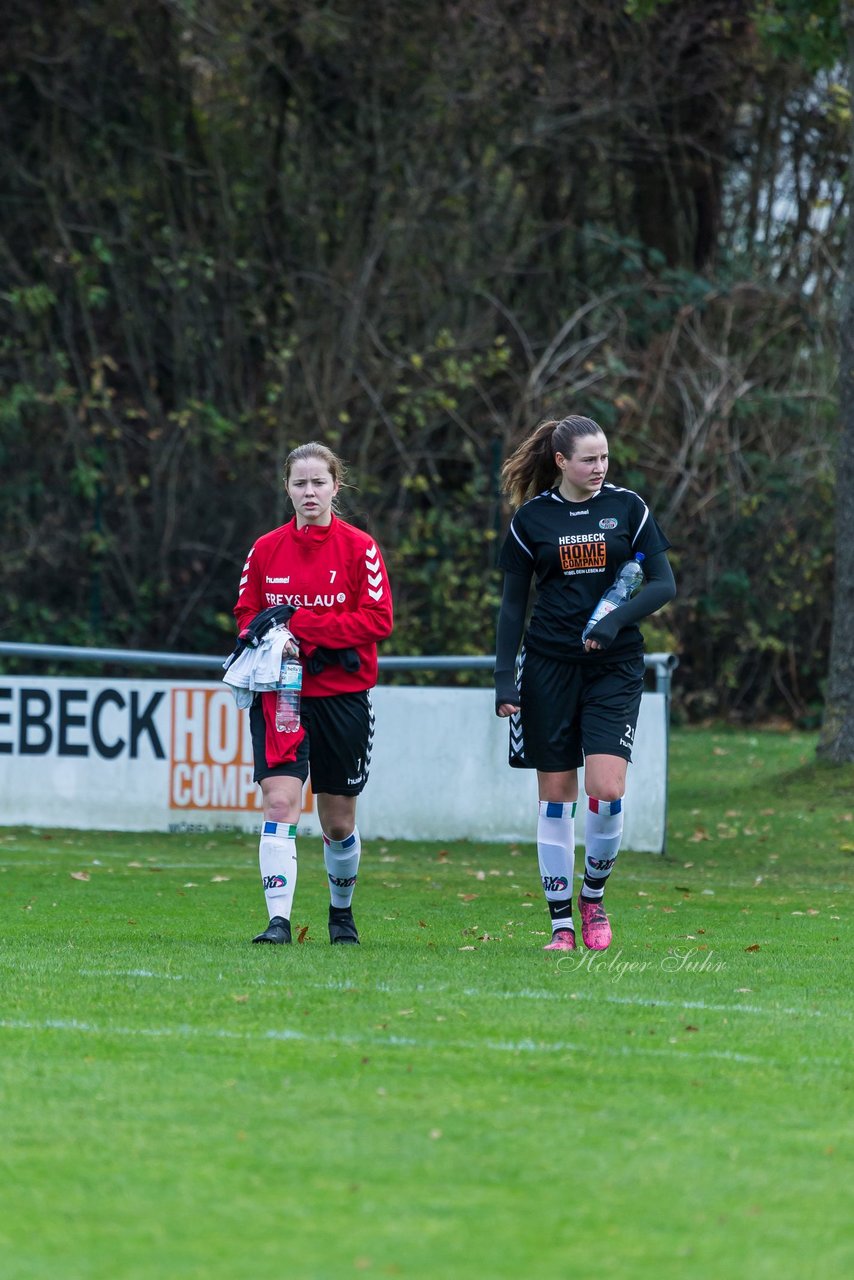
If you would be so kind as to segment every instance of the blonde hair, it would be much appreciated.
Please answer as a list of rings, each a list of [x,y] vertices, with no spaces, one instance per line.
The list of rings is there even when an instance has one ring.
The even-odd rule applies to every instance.
[[[501,475],[503,492],[507,493],[512,506],[517,507],[535,495],[554,486],[559,474],[555,459],[557,452],[568,458],[572,457],[577,440],[586,436],[604,433],[598,423],[587,417],[569,416],[561,420],[548,420],[541,423],[514,451],[503,464]]]

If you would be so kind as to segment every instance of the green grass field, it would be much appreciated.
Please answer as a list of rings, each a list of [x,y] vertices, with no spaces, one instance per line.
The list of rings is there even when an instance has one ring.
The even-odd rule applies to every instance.
[[[332,949],[325,938],[326,890],[318,839],[303,839],[294,926],[308,930],[292,948],[251,947],[247,941],[265,921],[253,838],[0,829],[2,926],[0,1275],[6,1280],[224,1280],[277,1275],[316,1280],[353,1276],[707,1278],[841,1277],[853,1274],[850,874],[854,860],[854,769],[816,768],[809,735],[681,731],[671,741],[669,854],[622,853],[607,893],[616,938],[609,953],[543,954],[548,926],[533,846],[367,842],[355,906],[364,946]]]

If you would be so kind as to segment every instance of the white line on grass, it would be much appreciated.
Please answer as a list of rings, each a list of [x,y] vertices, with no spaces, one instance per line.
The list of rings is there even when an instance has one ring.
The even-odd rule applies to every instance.
[[[63,1031],[82,1034],[157,1039],[205,1038],[243,1042],[296,1041],[308,1044],[336,1044],[345,1047],[365,1046],[414,1048],[433,1052],[441,1050],[506,1053],[588,1053],[589,1046],[566,1041],[548,1042],[530,1040],[512,1041],[441,1041],[411,1037],[326,1034],[317,1036],[287,1028],[274,1028],[261,1032],[243,1032],[220,1028],[194,1028],[185,1024],[161,1028],[103,1027],[73,1019],[51,1019],[40,1021],[21,1019],[0,1019],[0,1028],[8,1030]],[[622,1046],[600,1050],[611,1056],[722,1060],[766,1067],[780,1067],[775,1059],[732,1051],[667,1049]],[[801,1059],[802,1066],[840,1067],[838,1059]]]
[[[633,1007],[672,1008],[729,1014],[739,1013],[769,1017],[779,1016],[824,1018],[828,1016],[824,1011],[812,1008],[769,1008],[747,1004],[709,1004],[704,1001],[677,1001],[651,997],[606,995],[597,992],[578,990],[568,993],[529,989],[514,991],[487,991],[477,988],[454,989],[455,994],[482,1001],[487,999],[508,1000],[540,1000],[565,1002],[569,1000],[590,1000]],[[418,984],[414,989],[401,985],[394,987],[386,981],[369,984],[358,984],[341,980],[318,982],[309,980],[303,983],[304,987],[320,990],[358,991],[362,985],[373,991],[388,994],[394,991],[405,993],[414,990],[420,994],[443,994],[452,989],[448,984],[429,986]],[[158,973],[142,969],[119,970],[81,969],[77,971],[83,977],[135,977],[167,981],[191,980],[187,975]],[[244,985],[265,986],[279,986],[278,981],[273,982],[264,977],[248,978],[241,979]],[[833,1017],[847,1016],[840,1011],[835,1011]]]
[[[477,1000],[536,1000],[564,1002],[571,1000],[587,1000],[643,1008],[669,1008],[772,1017],[800,1017],[846,1019],[852,1016],[849,1011],[835,1009],[831,1015],[816,1008],[764,1007],[744,1003],[730,1004],[709,1004],[703,1000],[679,1001],[636,995],[604,995],[599,991],[579,990],[560,992],[524,988],[516,991],[490,991],[479,988],[454,988],[449,984],[416,984],[415,988],[387,982],[359,983],[333,979],[321,982],[308,980],[302,983],[303,987],[320,990],[358,991],[362,988],[385,994],[414,992],[427,995],[441,995],[453,990],[454,994]],[[144,969],[115,970],[89,968],[76,971],[81,977],[108,978],[122,977],[150,979],[156,981],[192,981],[189,975],[161,973]],[[240,979],[245,986],[278,986],[279,982],[260,976],[250,978],[245,975]],[[44,966],[27,966],[8,960],[0,959],[0,966],[22,971],[44,972]]]
[[[103,970],[79,969],[79,975],[86,977],[137,977],[153,979],[163,981],[184,981],[184,975],[177,974],[159,973],[142,969],[120,970]]]

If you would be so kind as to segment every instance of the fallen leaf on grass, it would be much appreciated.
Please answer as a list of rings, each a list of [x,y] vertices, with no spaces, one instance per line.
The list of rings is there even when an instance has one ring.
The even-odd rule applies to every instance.
[[[752,993],[753,989],[749,988],[735,988],[736,993]]]
[[[480,896],[477,894],[458,894],[457,896],[466,902],[472,901],[478,898]]]
[[[449,859],[449,855],[448,850],[442,849],[437,852],[437,860],[441,862],[445,862]]]
[[[676,885],[674,888],[677,891],[684,893],[690,893],[693,891],[689,887]]]
[[[753,944],[745,948],[744,947],[745,952],[756,952],[760,950],[760,944]]]
[[[692,1025],[686,1025],[684,1029],[687,1032],[698,1032],[700,1027]]]
[[[475,951],[477,948],[471,945],[461,947],[457,950],[464,951]]]
[[[411,1015],[416,1011],[413,1009],[403,1009],[398,1011],[398,1016],[409,1016]]]
[[[422,920],[418,920],[418,926],[421,928],[426,928],[428,927],[427,923]]]
[[[230,881],[230,876],[216,875],[211,878],[211,883],[225,882]]]
[[[127,864],[128,867],[133,868],[141,868],[144,864],[138,861],[132,861]]]
[[[87,871],[70,872],[71,878],[81,881],[90,881],[90,875]]]
[[[249,998],[248,994],[233,994],[232,997],[233,1001],[237,1003],[247,1003]]]
[[[309,925],[299,927],[297,935],[297,941],[300,945],[305,942],[309,931]]]
[[[433,1128],[430,1132],[429,1136],[431,1140],[439,1140],[442,1136],[442,1130],[437,1128]]]
[[[199,887],[196,882],[186,882],[183,887],[186,888]]]

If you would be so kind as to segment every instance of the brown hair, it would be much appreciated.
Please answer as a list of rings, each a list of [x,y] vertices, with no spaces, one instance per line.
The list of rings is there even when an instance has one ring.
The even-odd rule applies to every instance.
[[[558,452],[568,458],[572,457],[577,439],[590,435],[604,434],[598,423],[587,417],[569,416],[561,420],[548,420],[541,423],[513,452],[502,467],[502,491],[508,494],[512,506],[517,507],[536,494],[554,486],[558,476],[555,456]]]
[[[293,449],[286,458],[283,479],[286,489],[293,466],[297,462],[313,458],[319,459],[328,469],[335,483],[341,486],[346,486],[347,478],[347,469],[345,463],[327,446],[317,441],[310,441]],[[336,500],[333,500],[333,509],[337,511]]]

